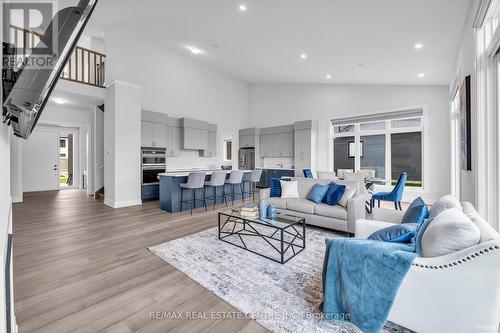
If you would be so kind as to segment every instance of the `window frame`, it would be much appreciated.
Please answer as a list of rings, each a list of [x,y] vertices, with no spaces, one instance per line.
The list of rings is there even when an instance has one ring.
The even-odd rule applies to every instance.
[[[233,139],[227,139],[223,140],[223,158],[224,162],[231,162],[234,160],[233,151]],[[228,142],[232,143],[231,144],[231,159],[227,159],[228,151]]]
[[[335,148],[334,139],[342,137],[354,137],[354,140],[358,148],[360,147],[361,137],[375,135],[385,135],[385,180],[388,181],[386,187],[392,187],[391,183],[392,179],[392,145],[391,134],[421,132],[421,155],[422,185],[419,187],[412,187],[412,189],[419,190],[425,190],[425,153],[426,149],[425,144],[425,125],[424,111],[421,115],[396,116],[378,120],[369,120],[363,121],[362,119],[355,121],[346,121],[345,125],[336,123],[335,124],[331,123],[331,134],[332,154],[331,161],[334,171],[335,169]],[[420,126],[404,127],[392,128],[391,123],[394,120],[414,119],[415,118],[421,118]],[[365,130],[361,130],[361,124],[370,122],[385,122],[385,129]],[[340,133],[335,133],[335,132],[333,127],[338,126],[353,125],[354,125],[354,132]],[[358,151],[355,157],[355,170],[361,170],[361,158]]]

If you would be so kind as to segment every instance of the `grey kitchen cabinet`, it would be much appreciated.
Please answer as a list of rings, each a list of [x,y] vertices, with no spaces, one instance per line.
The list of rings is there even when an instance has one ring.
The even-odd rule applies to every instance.
[[[313,153],[316,149],[317,131],[317,122],[313,121],[304,121],[295,123],[294,140],[294,148],[295,164],[296,176],[303,176],[302,169],[314,169],[313,160]]]
[[[180,156],[182,148],[182,133],[180,125],[180,119],[178,118],[167,117],[166,121],[167,129],[167,134],[166,157],[173,157]]]
[[[293,132],[280,132],[282,133],[277,133],[261,134],[260,139],[260,157],[290,157],[294,156],[294,150],[293,148],[294,142]]]
[[[181,127],[167,126],[167,138],[166,153],[167,157],[175,157],[180,155],[181,151]]]
[[[207,143],[207,149],[203,150],[200,151],[199,155],[202,157],[215,157],[217,154],[217,125],[213,124],[209,124],[208,126]]]
[[[165,124],[161,123],[156,123],[148,121],[141,121],[141,146],[146,147],[156,147],[165,148],[167,141],[167,129]]]
[[[277,143],[278,141],[276,154],[280,156],[281,157],[290,157],[294,156],[293,146],[294,144],[294,139],[293,132],[289,132],[285,133],[281,133],[277,135]]]
[[[208,123],[203,121],[196,120],[187,118],[181,118],[182,140],[182,148],[186,150],[208,150]]]
[[[154,139],[154,123],[145,121],[141,121],[141,146],[144,147],[153,147]]]
[[[245,129],[240,129],[239,132],[239,148],[256,148],[258,151],[259,144],[258,139],[259,141],[259,129],[255,128],[247,128]]]
[[[265,135],[261,135],[260,138],[260,156],[263,157],[271,157],[272,155],[272,143],[273,139],[271,134],[267,134]]]
[[[167,139],[167,127],[165,124],[161,123],[155,123],[154,126],[154,147],[159,147],[164,148],[166,147]]]
[[[255,135],[240,135],[239,138],[239,147],[242,148],[248,148],[255,147]]]

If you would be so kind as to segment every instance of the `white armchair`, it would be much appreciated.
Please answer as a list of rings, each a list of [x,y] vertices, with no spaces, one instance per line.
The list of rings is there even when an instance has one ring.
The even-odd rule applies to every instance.
[[[500,235],[485,221],[481,218],[469,203],[462,203],[464,211],[476,224],[481,232],[481,240],[479,244],[473,247],[444,256],[431,258],[417,257],[400,287],[388,319],[393,322],[417,332],[451,332],[455,333],[464,332],[478,332],[497,333],[500,321]],[[355,226],[355,236],[361,238],[366,238],[375,231],[400,222],[404,212],[382,209],[374,209],[373,216],[375,220],[357,220]]]

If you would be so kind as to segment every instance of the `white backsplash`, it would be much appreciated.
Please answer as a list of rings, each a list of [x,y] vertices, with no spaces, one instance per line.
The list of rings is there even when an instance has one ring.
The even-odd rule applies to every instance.
[[[263,158],[263,167],[266,168],[272,168],[281,167],[281,163],[283,168],[288,168],[288,169],[292,168],[292,167],[294,163],[294,158],[290,157],[267,157]]]

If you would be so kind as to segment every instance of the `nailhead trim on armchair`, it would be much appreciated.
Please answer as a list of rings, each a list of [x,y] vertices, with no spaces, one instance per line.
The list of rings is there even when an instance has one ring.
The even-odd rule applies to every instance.
[[[471,260],[480,256],[490,251],[499,250],[500,246],[496,245],[497,246],[492,246],[483,250],[481,250],[478,252],[467,257],[451,263],[450,264],[440,265],[439,266],[435,265],[425,265],[413,263],[412,266],[429,269],[441,269],[453,267]]]

